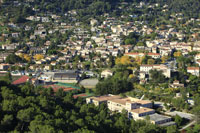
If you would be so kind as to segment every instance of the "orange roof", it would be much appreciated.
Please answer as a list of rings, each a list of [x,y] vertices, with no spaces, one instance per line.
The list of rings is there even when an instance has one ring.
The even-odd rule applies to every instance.
[[[106,95],[106,96],[92,97],[90,98],[93,99],[97,101],[105,101],[113,99],[120,98],[120,96],[116,95],[112,96]]]
[[[110,99],[109,101],[116,103],[123,104],[121,105],[126,105],[126,102],[128,102],[124,99]]]
[[[148,55],[151,55],[149,56],[154,55],[161,55],[158,53],[148,53]]]
[[[139,53],[125,53],[125,55],[139,55]]]
[[[199,67],[188,67],[187,70],[199,70]]]

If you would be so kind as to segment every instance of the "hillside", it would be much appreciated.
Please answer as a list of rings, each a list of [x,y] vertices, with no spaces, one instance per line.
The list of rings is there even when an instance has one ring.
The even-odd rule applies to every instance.
[[[47,133],[62,132],[114,132],[131,132],[129,133],[138,132],[147,132],[162,133],[167,131],[163,128],[157,126],[144,121],[136,121],[127,119],[127,113],[115,113],[112,115],[110,115],[109,110],[103,104],[99,107],[95,107],[93,104],[87,105],[83,99],[73,99],[72,94],[68,93],[66,94],[61,90],[54,94],[53,90],[39,87],[34,88],[34,87],[28,84],[20,87],[13,86],[3,81],[0,81],[0,113],[0,132],[9,132],[13,131],[18,132],[43,132]]]
[[[14,4],[11,0],[4,0],[4,4],[10,6],[1,6],[1,14],[6,14],[7,12],[9,16],[19,16],[23,17],[27,16],[32,15],[37,12],[32,10],[33,8],[35,9],[39,9],[41,13],[42,12],[47,13],[45,12],[50,12],[60,14],[64,14],[68,12],[68,11],[75,10],[77,11],[77,16],[82,19],[88,19],[86,18],[96,17],[105,13],[111,13],[114,15],[122,15],[124,12],[124,10],[120,10],[117,8],[124,4],[124,2],[128,3],[131,8],[133,7],[132,4],[139,4],[140,2],[144,2],[148,4],[158,3],[163,6],[163,5],[167,4],[169,9],[169,14],[179,13],[183,13],[185,16],[198,18],[199,17],[198,13],[200,10],[200,2],[196,0],[147,0],[143,1],[139,0],[65,0],[67,1],[59,0],[36,0],[33,2],[25,2],[22,0],[18,0],[25,3],[23,4],[18,5]],[[142,14],[144,10],[146,9],[133,12],[126,12],[126,14],[129,13],[137,13],[135,12]],[[154,14],[158,14],[160,10],[156,10]],[[33,7],[32,9],[29,5],[29,4]]]

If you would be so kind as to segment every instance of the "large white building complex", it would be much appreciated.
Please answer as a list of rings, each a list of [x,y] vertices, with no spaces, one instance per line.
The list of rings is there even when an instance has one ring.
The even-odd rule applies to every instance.
[[[154,124],[156,124],[162,126],[166,126],[175,124],[175,122],[172,122],[170,117],[162,115],[155,113],[155,110],[153,109],[153,105],[151,101],[147,100],[142,100],[135,98],[130,97],[122,98],[121,96],[117,95],[112,95],[110,94],[108,95],[96,97],[90,97],[86,99],[87,104],[92,103],[98,106],[102,103],[103,103],[107,104],[108,108],[112,111],[122,112],[122,110],[126,110],[128,113],[128,118],[132,118],[136,120],[145,120],[147,117],[148,115],[149,120]]]

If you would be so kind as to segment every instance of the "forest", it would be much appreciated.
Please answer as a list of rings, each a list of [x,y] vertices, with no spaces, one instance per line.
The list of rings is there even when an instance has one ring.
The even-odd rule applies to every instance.
[[[166,4],[168,5],[169,11],[167,12],[168,16],[172,14],[181,13],[187,18],[198,18],[199,16],[198,12],[200,11],[200,1],[196,0],[141,0],[63,0],[36,0],[32,2],[29,2],[34,9],[38,9],[45,14],[48,13],[64,14],[68,12],[68,11],[75,10],[77,11],[77,19],[83,21],[87,21],[87,19],[92,18],[92,17],[97,18],[104,14],[105,13],[110,13],[110,15],[117,16],[125,15],[130,14],[137,14],[141,16],[143,14],[147,12],[145,11],[150,11],[151,14],[136,19],[141,19],[148,20],[154,22],[154,18],[155,19],[161,15],[160,12],[162,10],[160,7],[165,5]],[[31,7],[26,4],[22,4],[18,6],[13,5],[13,3],[9,0],[4,0],[4,4],[7,6],[0,6],[1,13],[2,15],[7,14],[9,19],[13,21],[18,23],[22,23],[26,21],[25,17],[36,14],[38,12],[33,11]],[[138,4],[140,2],[145,2],[151,4],[159,3],[161,5],[155,9],[152,10],[144,8],[145,9],[136,9],[134,5],[130,8],[134,8],[130,11],[123,10],[119,10],[120,5],[121,7],[122,2],[126,2],[131,4],[130,5]],[[23,0],[19,0],[19,1],[24,2]]]

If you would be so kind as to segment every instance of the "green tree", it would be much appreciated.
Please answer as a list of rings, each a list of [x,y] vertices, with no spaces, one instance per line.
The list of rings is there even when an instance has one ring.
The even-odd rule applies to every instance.
[[[178,131],[176,126],[174,125],[172,126],[168,126],[167,129],[167,133],[177,133]]]
[[[179,115],[176,115],[175,117],[175,121],[178,126],[180,126],[183,120],[182,119]]]

